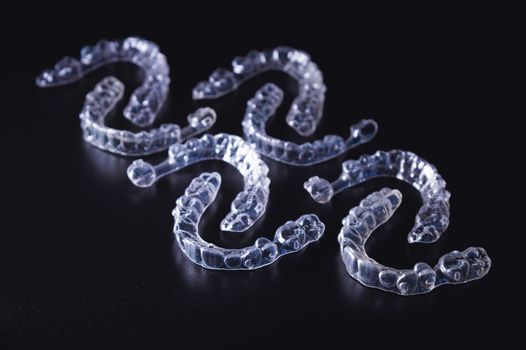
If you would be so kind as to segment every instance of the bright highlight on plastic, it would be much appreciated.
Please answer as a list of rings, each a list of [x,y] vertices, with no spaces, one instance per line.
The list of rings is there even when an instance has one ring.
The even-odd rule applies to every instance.
[[[310,243],[318,240],[323,234],[325,226],[314,214],[304,215],[294,221],[289,221],[278,228],[272,240],[262,237],[258,238],[253,245],[239,249],[226,249],[207,242],[202,239],[198,232],[199,221],[207,207],[212,203],[216,196],[221,183],[221,176],[217,173],[203,173],[192,181],[185,191],[184,195],[177,200],[177,204],[172,213],[174,217],[174,232],[178,245],[189,259],[200,266],[210,269],[235,270],[253,270],[271,264],[284,255],[300,251]]]
[[[385,188],[368,196],[356,207],[351,209],[342,222],[343,226],[338,236],[342,258],[348,272],[355,279],[366,286],[403,295],[411,295],[429,292],[439,285],[448,284],[460,284],[481,278],[487,274],[491,266],[491,260],[484,249],[479,247],[470,247],[462,252],[454,251],[442,256],[434,268],[423,262],[416,263],[412,269],[396,269],[382,265],[368,256],[365,250],[366,241],[376,228],[386,222],[400,205],[402,198],[400,191]]]
[[[246,230],[254,224],[264,213],[268,199],[270,180],[268,176],[269,169],[251,145],[238,136],[223,133],[215,135],[207,134],[198,139],[194,138],[188,140],[183,144],[175,144],[170,147],[168,159],[161,163],[154,166],[140,159],[135,161],[128,167],[127,174],[129,178],[137,187],[148,187],[160,178],[195,163],[206,160],[223,160],[238,169],[244,180],[244,190],[237,195],[231,205],[231,210],[221,222],[221,229],[225,231],[241,232]]]

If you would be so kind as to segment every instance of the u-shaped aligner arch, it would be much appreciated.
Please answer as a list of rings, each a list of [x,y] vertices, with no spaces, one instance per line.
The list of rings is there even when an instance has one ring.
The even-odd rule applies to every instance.
[[[299,144],[275,138],[266,134],[266,123],[273,115],[283,100],[283,92],[276,84],[268,83],[258,90],[253,98],[248,101],[244,118],[242,124],[245,137],[249,142],[255,145],[257,151],[261,154],[276,161],[297,166],[307,166],[323,162],[338,156],[350,149],[369,141],[374,137],[377,131],[377,125],[375,121],[370,119],[364,119],[350,127],[350,136],[345,140],[339,135],[327,135],[322,139],[312,142],[306,142]]]
[[[271,264],[284,255],[300,251],[309,244],[319,239],[323,234],[325,226],[315,214],[304,215],[294,221],[289,221],[278,228],[272,241],[263,237],[256,239],[253,245],[239,249],[227,249],[219,247],[202,239],[198,231],[199,222],[206,208],[212,203],[216,196],[221,183],[221,176],[217,173],[203,173],[198,177],[194,179],[185,191],[184,195],[177,200],[177,204],[172,213],[174,217],[174,233],[179,247],[191,261],[205,268],[224,270],[253,270]]]
[[[304,183],[304,187],[315,201],[322,203],[329,202],[333,195],[346,189],[376,177],[393,177],[408,183],[419,191],[423,200],[423,204],[416,217],[415,224],[408,236],[408,243],[428,243],[436,241],[449,225],[449,203],[450,193],[446,189],[446,183],[434,165],[412,152],[399,150],[378,151],[372,155],[363,155],[356,160],[348,160],[342,163],[342,172],[338,179],[331,183],[325,179],[314,176]]]
[[[412,269],[397,269],[383,265],[368,256],[365,250],[366,241],[377,227],[388,221],[401,202],[402,196],[398,190],[385,188],[380,191],[374,192],[361,201],[359,205],[351,209],[348,214],[342,221],[343,226],[338,236],[341,256],[349,274],[363,285],[402,295],[411,295],[429,292],[439,285],[464,283],[481,278],[487,274],[491,266],[491,260],[485,250],[479,247],[470,247],[462,252],[453,251],[442,256],[434,268],[423,262],[416,263]]]
[[[57,63],[53,69],[44,70],[36,79],[36,84],[41,87],[50,87],[68,84],[79,80],[87,74],[105,65],[120,61],[132,63],[143,69],[145,76],[143,83],[133,93],[123,113],[125,117],[138,126],[145,127],[152,123],[161,109],[168,94],[170,80],[169,69],[166,59],[155,43],[140,38],[130,37],[123,40],[102,40],[93,46],[87,46],[82,49],[80,60],[66,56]],[[110,76],[103,79],[86,97],[80,116],[85,141],[99,148],[114,153],[130,156],[146,155],[164,150],[174,143],[179,142],[208,129],[215,123],[216,117],[215,111],[210,108],[202,108],[188,116],[189,125],[181,129],[177,124],[164,124],[159,128],[134,133],[126,130],[120,130],[107,127],[104,123],[105,118],[122,98],[125,86],[117,79]]]
[[[160,178],[195,163],[207,160],[221,160],[235,167],[243,175],[244,185],[244,190],[238,194],[231,204],[231,210],[221,222],[221,229],[225,231],[241,232],[246,230],[250,227],[264,214],[268,200],[270,180],[268,176],[269,169],[252,146],[238,136],[223,133],[214,135],[206,134],[199,138],[188,139],[184,144],[175,144],[170,147],[168,159],[161,163],[154,166],[140,159],[133,162],[128,168],[127,173],[130,180],[138,187],[149,187]]]
[[[170,70],[166,58],[155,43],[138,37],[129,37],[122,40],[100,40],[96,45],[83,47],[80,56],[80,60],[70,57],[65,57],[58,62],[53,69],[44,70],[36,79],[37,85],[41,87],[50,87],[68,84],[79,80],[89,73],[105,65],[117,62],[128,62],[136,65],[144,71],[145,78],[142,84],[133,92],[129,102],[124,111],[125,117],[135,124],[143,127],[151,124],[162,106],[168,94],[170,79],[169,74]]]
[[[263,51],[250,51],[245,57],[236,57],[232,62],[232,71],[220,68],[216,70],[209,76],[208,80],[199,82],[193,90],[193,99],[213,99],[218,98],[237,89],[242,83],[250,78],[269,70],[276,70],[284,72],[296,80],[299,86],[299,92],[287,114],[286,123],[302,136],[308,136],[313,134],[323,114],[323,108],[326,88],[323,82],[323,75],[317,66],[306,52],[283,46]]]
[[[213,72],[209,77],[208,81],[203,81],[197,84],[193,91],[193,99],[207,99],[220,97],[236,89],[246,80],[256,75],[269,70],[277,70],[287,73],[297,81],[299,86],[299,93],[293,101],[286,118],[286,123],[303,136],[309,136],[314,133],[322,117],[326,88],[323,82],[323,74],[307,53],[290,47],[278,47],[270,50],[248,52],[246,57],[237,57],[232,61],[233,71],[219,69]],[[248,103],[243,123],[244,134],[251,143],[255,144],[258,152],[274,160],[288,164],[299,166],[303,166],[321,163],[337,156],[348,150],[372,139],[377,131],[377,125],[375,121],[370,119],[363,120],[350,127],[350,135],[345,141],[342,137],[335,135],[327,135],[323,139],[312,142],[306,142],[300,145],[292,142],[287,142],[267,135],[265,125],[283,99],[283,91],[273,84],[265,84]]]

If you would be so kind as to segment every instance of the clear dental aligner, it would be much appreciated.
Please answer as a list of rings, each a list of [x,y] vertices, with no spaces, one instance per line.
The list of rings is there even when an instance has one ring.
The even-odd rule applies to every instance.
[[[221,176],[217,173],[202,173],[199,177],[195,178],[186,189],[184,195],[177,200],[177,204],[172,213],[174,217],[174,232],[178,245],[188,258],[195,263],[205,268],[223,270],[252,270],[271,264],[283,255],[296,252],[301,250],[310,243],[318,240],[323,234],[325,226],[315,214],[304,215],[294,221],[289,221],[278,228],[272,241],[263,237],[258,238],[253,245],[239,249],[225,249],[204,241],[200,236],[198,230],[199,221],[205,210],[215,198],[221,183]]]
[[[90,72],[104,65],[120,61],[133,63],[143,69],[145,76],[144,83],[132,93],[130,100],[124,111],[125,117],[138,126],[144,127],[151,124],[160,110],[168,94],[170,80],[169,69],[166,58],[160,51],[158,46],[152,42],[138,37],[129,37],[122,40],[101,40],[96,45],[83,47],[80,56],[80,60],[70,57],[64,57],[51,69],[44,70],[36,79],[36,84],[41,87],[53,87],[68,84],[79,80]]]
[[[470,247],[462,252],[453,251],[442,256],[434,268],[423,262],[416,263],[412,269],[396,269],[382,265],[368,256],[365,250],[366,241],[375,229],[387,221],[399,206],[402,199],[401,193],[396,190],[385,188],[367,196],[358,206],[351,209],[348,214],[342,221],[343,226],[338,236],[341,255],[344,263],[349,274],[363,285],[402,295],[412,295],[426,293],[443,284],[459,284],[478,279],[487,274],[491,266],[491,260],[484,249],[479,247]]]
[[[262,51],[251,51],[244,57],[236,57],[232,62],[232,71],[220,68],[216,70],[209,76],[208,81],[200,81],[193,90],[193,99],[214,99],[236,90],[243,82],[252,77],[268,70],[277,70],[288,74],[298,82],[299,88],[298,96],[294,100],[285,120],[299,135],[308,136],[313,134],[322,116],[326,88],[323,82],[323,75],[315,63],[311,61],[310,56],[305,52],[288,47],[276,47],[278,48]]]
[[[210,108],[200,108],[187,116],[189,125],[181,129],[177,124],[163,124],[158,128],[134,133],[130,131],[114,129],[106,126],[104,122],[107,116],[122,97],[124,92],[124,85],[116,78],[111,76],[103,79],[86,97],[80,116],[84,140],[99,148],[110,152],[128,156],[137,156],[150,154],[162,151],[175,143],[179,143],[210,128],[216,121],[216,112]]]
[[[322,139],[301,144],[285,141],[269,136],[266,132],[265,124],[280,105],[283,98],[283,91],[273,83],[268,83],[258,90],[253,98],[248,101],[244,119],[242,123],[245,138],[254,145],[259,153],[276,161],[297,166],[305,166],[324,162],[341,154],[352,148],[369,141],[374,137],[377,131],[377,125],[375,121],[370,119],[363,120],[351,126],[349,136],[345,141],[341,136],[333,135],[327,135]]]
[[[394,177],[410,184],[420,192],[423,203],[416,217],[415,224],[408,236],[408,243],[430,243],[436,241],[449,225],[449,202],[450,194],[446,189],[446,183],[433,165],[422,158],[411,152],[399,150],[378,151],[372,155],[363,155],[357,160],[349,160],[342,163],[342,172],[338,179],[331,183],[324,179],[314,176],[304,183],[304,187],[315,201],[322,203],[327,203],[333,195],[345,189],[356,185],[376,177]]]
[[[137,187],[148,187],[160,178],[195,163],[206,160],[222,160],[234,166],[241,174],[244,180],[244,190],[238,194],[232,202],[230,211],[221,223],[221,229],[225,231],[240,232],[247,230],[263,215],[268,200],[270,180],[268,176],[269,169],[252,146],[241,138],[237,136],[224,133],[214,135],[206,134],[199,138],[191,138],[183,144],[175,144],[170,147],[168,159],[161,163],[154,166],[140,159],[135,161],[128,167],[127,174],[129,178]]]
[[[160,110],[167,96],[170,81],[168,64],[165,57],[154,43],[140,38],[130,37],[123,40],[108,41],[103,39],[94,46],[87,46],[82,49],[80,61],[74,58],[66,57],[59,61],[53,69],[44,70],[35,80],[39,87],[50,87],[68,84],[79,80],[90,72],[104,65],[120,61],[133,63],[144,69],[145,77],[143,84],[132,93],[130,100],[124,111],[124,116],[136,125],[143,127],[151,124]],[[163,124],[160,128],[136,133],[125,130],[119,130],[107,127],[104,123],[105,118],[123,97],[124,86],[117,78],[109,76],[103,79],[86,97],[80,116],[85,141],[99,148],[110,152],[128,156],[139,156],[158,152],[167,149],[171,144],[184,141],[192,136],[207,130],[216,122],[216,112],[209,108],[201,108],[187,116],[189,125],[181,129],[177,124]]]

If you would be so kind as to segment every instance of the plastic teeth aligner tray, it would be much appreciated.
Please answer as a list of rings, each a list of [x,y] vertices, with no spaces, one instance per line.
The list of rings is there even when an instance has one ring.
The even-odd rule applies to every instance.
[[[244,57],[236,57],[232,62],[232,71],[220,68],[214,71],[209,77],[208,81],[199,82],[193,90],[193,99],[215,99],[235,90],[246,80],[268,70],[277,70],[288,74],[298,82],[299,88],[299,94],[294,100],[286,118],[286,123],[302,136],[308,136],[313,134],[322,116],[326,88],[323,82],[323,75],[315,63],[311,61],[310,56],[305,52],[288,47],[276,47],[278,48],[261,51],[251,51]]]
[[[314,133],[322,117],[326,88],[323,82],[323,75],[307,53],[288,47],[278,47],[264,52],[252,51],[244,57],[235,58],[232,63],[233,71],[218,69],[211,74],[208,81],[199,82],[193,91],[193,99],[206,99],[217,98],[238,88],[240,84],[249,78],[268,70],[281,70],[297,80],[299,87],[299,94],[294,100],[286,118],[287,123],[302,136],[309,136]],[[266,134],[265,125],[280,104],[283,98],[283,91],[273,84],[267,84],[257,92],[253,99],[248,102],[243,124],[245,137],[252,143],[256,145],[258,152],[279,162],[299,166],[304,166],[323,162],[339,155],[351,148],[355,147],[372,139],[377,131],[377,123],[373,120],[363,120],[350,127],[350,137],[346,140],[336,135],[328,135],[324,138],[311,143],[307,142],[300,145],[274,138]]]
[[[316,176],[311,178],[304,183],[304,187],[315,201],[322,203],[329,202],[333,195],[346,189],[376,177],[394,177],[410,184],[420,192],[423,204],[417,215],[415,224],[408,236],[408,242],[413,243],[428,243],[436,241],[449,225],[449,202],[450,194],[446,189],[446,183],[433,165],[422,158],[411,152],[399,150],[378,151],[372,155],[363,155],[357,160],[350,160],[343,162],[341,175],[332,183]]]
[[[127,170],[128,178],[138,187],[148,187],[160,178],[197,162],[214,159],[225,161],[235,167],[242,174],[244,181],[244,190],[237,195],[231,205],[231,212],[221,221],[221,229],[225,231],[241,232],[246,230],[254,224],[264,213],[268,199],[270,180],[267,175],[269,171],[268,167],[261,159],[253,147],[238,136],[222,133],[217,135],[205,134],[200,139],[193,138],[188,140],[183,144],[175,144],[170,147],[168,160],[154,166],[140,159],[133,162]]]
[[[370,119],[363,120],[350,127],[350,136],[345,140],[339,135],[327,135],[322,139],[301,144],[285,141],[269,136],[266,132],[266,123],[273,115],[283,99],[283,93],[281,89],[270,82],[261,88],[252,99],[248,101],[244,119],[242,123],[245,137],[248,141],[254,144],[258,152],[267,157],[280,162],[298,166],[306,166],[324,162],[341,154],[352,148],[369,141],[376,135],[377,125],[375,121]]]
[[[272,240],[262,237],[256,239],[253,245],[239,249],[225,249],[204,241],[198,233],[199,222],[206,208],[212,203],[216,196],[221,183],[221,176],[217,173],[203,173],[192,181],[185,191],[184,195],[177,200],[177,204],[172,213],[174,217],[174,233],[179,247],[191,261],[203,267],[211,269],[236,270],[248,270],[260,268],[274,262],[283,255],[300,251],[310,243],[318,240],[324,232],[325,226],[314,214],[304,215],[294,221],[289,221],[278,228]]]
[[[207,107],[199,109],[187,116],[189,125],[181,129],[177,124],[162,124],[159,128],[155,128],[148,131],[133,132],[125,130],[119,130],[105,126],[104,121],[115,105],[122,97],[124,90],[123,84],[114,77],[106,77],[87,95],[84,105],[80,114],[81,124],[85,141],[101,149],[122,155],[133,156],[145,155],[162,151],[174,143],[178,143],[208,129],[215,123],[216,115],[214,110]]]
[[[350,210],[348,216],[343,219],[343,227],[338,237],[340,244],[342,258],[349,274],[364,285],[404,295],[418,294],[431,291],[434,287],[443,284],[454,284],[466,282],[483,277],[491,268],[491,261],[484,249],[471,247],[462,252],[454,251],[441,257],[434,269],[424,263],[417,263],[412,270],[401,270],[385,267],[367,256],[364,248],[367,239],[376,228],[388,220],[401,203],[402,196],[399,191],[386,188],[378,192],[374,192],[361,201],[360,205]],[[318,203],[328,203],[334,194],[376,177],[389,176],[407,182],[421,192],[423,204],[417,215],[415,224],[408,236],[408,243],[430,243],[438,240],[449,224],[449,202],[450,194],[446,189],[446,183],[432,164],[411,152],[399,150],[378,151],[372,155],[363,155],[357,160],[347,160],[342,165],[343,171],[337,180],[332,183],[318,177],[313,177],[304,183],[304,187]]]
[[[416,263],[412,269],[396,269],[382,265],[368,256],[365,250],[366,241],[375,229],[387,221],[401,204],[402,196],[400,191],[385,188],[368,196],[356,207],[351,209],[342,222],[343,226],[338,236],[341,255],[347,270],[350,275],[364,285],[403,295],[411,295],[429,292],[439,285],[465,283],[485,276],[491,267],[491,261],[485,250],[479,247],[470,247],[462,252],[454,251],[442,256],[434,268],[423,262]]]
[[[66,56],[57,63],[53,69],[44,70],[35,80],[39,87],[52,87],[68,84],[79,80],[87,74],[104,65],[120,61],[133,63],[143,69],[145,74],[144,82],[132,94],[129,102],[124,111],[124,116],[137,126],[144,127],[152,124],[161,109],[168,94],[170,80],[169,67],[164,56],[155,43],[140,38],[130,37],[123,40],[101,40],[94,46],[87,46],[82,49],[80,60]],[[130,156],[146,155],[164,150],[174,143],[179,142],[208,129],[215,123],[216,115],[211,108],[202,108],[188,116],[189,125],[181,129],[177,124],[164,124],[160,128],[136,133],[110,128],[104,125],[105,118],[122,98],[124,91],[124,85],[115,77],[105,77],[86,97],[80,117],[85,140],[95,146],[113,153]]]
[[[326,161],[372,139],[378,130],[375,120],[365,119],[351,126],[348,139],[330,134],[316,141],[299,144],[274,138],[266,134],[266,124],[283,101],[283,91],[274,84],[266,84],[248,101],[242,125],[246,141],[237,136],[223,133],[215,135],[207,134],[199,138],[192,137],[208,129],[216,122],[216,112],[210,108],[200,108],[187,116],[188,125],[182,128],[175,124],[164,124],[148,131],[135,132],[114,129],[105,125],[105,119],[124,96],[124,86],[117,78],[110,76],[100,81],[86,97],[80,116],[84,140],[101,149],[127,156],[145,155],[169,149],[168,158],[155,166],[140,159],[128,166],[127,175],[136,186],[149,187],[160,178],[197,162],[214,159],[222,160],[234,166],[243,176],[244,188],[232,202],[230,211],[220,224],[221,231],[244,232],[264,215],[269,195],[269,169],[259,155],[287,164],[305,166]],[[401,192],[385,188],[369,195],[342,220],[343,226],[338,236],[342,258],[349,274],[363,285],[402,295],[425,294],[440,285],[465,283],[485,276],[491,268],[491,260],[483,248],[471,247],[462,252],[453,251],[441,257],[435,267],[419,261],[412,269],[396,269],[382,265],[368,256],[365,250],[366,241],[377,227],[388,221],[402,201]],[[203,173],[191,182],[173,210],[175,235],[178,245],[191,261],[206,268],[229,270],[253,270],[270,264],[284,255],[299,251],[322,236],[326,227],[315,214],[306,214],[279,227],[272,240],[260,236],[253,245],[239,249],[226,249],[207,242],[199,236],[198,224],[206,209],[216,198],[221,182],[219,173]],[[304,187],[315,201],[326,204],[338,192],[376,177],[390,176],[409,183],[420,192],[423,203],[416,217],[414,225],[407,237],[409,243],[431,243],[437,241],[449,225],[449,194],[444,180],[433,165],[411,152],[399,150],[381,151],[343,162],[341,175],[333,182],[314,176],[304,183]],[[37,77],[36,84],[41,87],[52,87],[72,83],[104,65],[120,61],[133,63],[144,71],[145,80],[133,93],[123,113],[128,120],[140,127],[151,126],[168,96],[170,80],[167,60],[155,43],[135,36],[121,40],[101,40],[95,45],[82,48],[80,60],[66,56],[51,69],[45,70]],[[286,117],[287,124],[303,137],[314,133],[322,117],[326,89],[321,71],[305,52],[288,47],[278,47],[270,50],[248,52],[247,56],[234,58],[231,70],[218,69],[193,89],[193,99],[215,99],[235,90],[246,80],[268,70],[278,70],[288,74],[298,82],[299,90]]]

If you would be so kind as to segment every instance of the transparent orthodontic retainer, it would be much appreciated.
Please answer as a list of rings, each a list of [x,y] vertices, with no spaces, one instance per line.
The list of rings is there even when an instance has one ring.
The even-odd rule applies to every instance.
[[[268,176],[269,169],[252,146],[237,136],[224,133],[214,135],[206,134],[199,138],[192,138],[181,144],[175,144],[170,147],[168,158],[161,163],[154,166],[140,159],[135,161],[128,167],[127,174],[132,183],[139,187],[148,187],[162,177],[195,163],[207,160],[221,160],[235,167],[243,175],[244,189],[236,197],[232,203],[230,212],[221,223],[221,229],[225,231],[240,232],[247,230],[264,214],[268,199],[270,180]]]
[[[385,188],[368,196],[356,207],[352,208],[342,222],[343,226],[338,236],[341,256],[349,274],[363,285],[402,295],[412,295],[426,293],[441,285],[464,283],[481,278],[487,274],[491,266],[491,260],[485,250],[479,247],[470,247],[461,252],[453,251],[442,256],[434,268],[423,262],[416,263],[412,269],[397,269],[383,265],[368,256],[365,247],[366,242],[375,229],[389,219],[401,203],[402,195],[398,190]]]
[[[224,69],[218,69],[211,74],[208,79],[197,84],[193,91],[193,99],[213,99],[218,98],[237,89],[244,81],[265,71],[276,70],[287,73],[298,82],[299,92],[287,114],[286,121],[299,135],[309,136],[314,133],[322,117],[326,88],[323,82],[323,74],[307,53],[288,47],[278,47],[273,49],[261,51],[251,51],[246,56],[235,58],[232,62],[232,71]],[[273,84],[267,84],[258,91],[252,100],[248,101],[243,124],[243,128],[246,139],[255,145],[258,152],[267,157],[280,162],[297,166],[305,166],[323,162],[335,157],[352,148],[369,141],[374,137],[377,131],[376,121],[369,119],[362,120],[350,127],[350,135],[345,141],[341,136],[333,135],[328,135],[317,141],[298,144],[277,139],[268,135],[265,130],[265,124],[281,103],[283,96],[283,91]]]
[[[172,213],[174,217],[174,234],[179,247],[192,262],[209,269],[224,270],[253,270],[269,265],[285,255],[300,251],[309,244],[318,240],[324,232],[325,226],[316,215],[312,214],[303,215],[295,221],[288,221],[277,229],[272,240],[262,237],[256,239],[253,245],[238,249],[226,249],[207,242],[200,237],[198,228],[199,222],[205,210],[215,198],[221,183],[221,176],[217,173],[203,173],[192,181],[186,190],[184,195],[177,200],[177,204]]]
[[[152,124],[160,111],[167,97],[170,83],[169,68],[165,57],[155,43],[140,38],[130,37],[123,40],[102,40],[93,46],[87,46],[82,49],[80,60],[70,57],[65,57],[57,63],[53,69],[44,70],[36,79],[36,84],[40,87],[51,87],[69,84],[79,80],[91,72],[105,65],[117,62],[127,62],[135,64],[144,70],[145,78],[143,82],[132,94],[130,100],[123,113],[125,117],[137,126],[144,127]],[[103,79],[86,97],[80,116],[84,139],[96,147],[110,152],[128,156],[136,156],[154,153],[167,149],[171,144],[183,141],[197,134],[207,130],[215,123],[216,117],[215,111],[210,108],[201,108],[188,116],[188,126],[181,128],[176,124],[163,124],[161,127],[135,133],[127,130],[120,130],[108,127],[104,122],[107,116],[123,96],[124,86],[117,78],[109,76]]]
[[[400,204],[402,197],[400,191],[387,189],[372,193],[357,206],[349,211],[349,215],[342,220],[343,226],[338,237],[340,244],[343,261],[350,275],[364,285],[404,295],[425,293],[442,284],[458,284],[480,278],[487,274],[491,266],[491,260],[483,248],[471,247],[462,252],[454,251],[441,257],[437,265],[433,268],[424,263],[417,263],[412,270],[401,270],[384,266],[369,257],[365,251],[365,243],[374,230],[389,219]],[[332,183],[318,177],[313,177],[304,183],[304,187],[316,202],[327,203],[335,194],[372,178],[390,176],[409,183],[420,192],[423,203],[416,217],[415,224],[407,238],[409,243],[431,243],[437,241],[449,225],[449,203],[450,193],[445,189],[446,184],[434,166],[422,158],[411,152],[399,150],[378,151],[372,155],[363,155],[357,160],[347,160],[342,165],[342,174]]]

